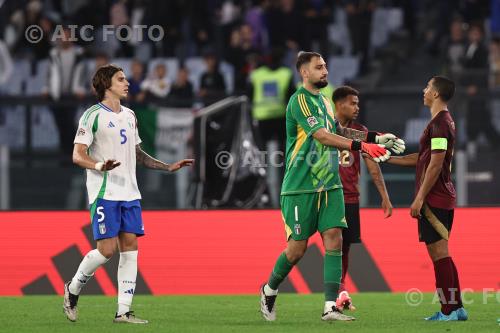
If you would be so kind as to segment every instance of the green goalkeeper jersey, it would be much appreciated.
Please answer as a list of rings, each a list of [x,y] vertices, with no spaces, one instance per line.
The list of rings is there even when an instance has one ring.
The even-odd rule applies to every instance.
[[[286,131],[287,135],[286,150],[286,169],[281,191],[281,195],[291,195],[301,193],[311,193],[325,191],[342,187],[339,175],[338,149],[323,145],[311,136],[321,127],[332,133],[336,133],[336,126],[332,107],[328,99],[321,94],[315,95],[301,86],[290,99],[286,111]]]

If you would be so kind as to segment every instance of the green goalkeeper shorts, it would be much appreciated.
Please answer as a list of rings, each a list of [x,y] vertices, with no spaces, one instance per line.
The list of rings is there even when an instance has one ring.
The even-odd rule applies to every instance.
[[[294,240],[305,240],[312,236],[317,230],[321,233],[330,228],[347,228],[347,223],[345,217],[345,209],[342,189],[335,189],[327,191],[314,193],[306,193],[291,195],[281,195],[281,208],[282,216],[285,226],[287,241],[291,238]]]

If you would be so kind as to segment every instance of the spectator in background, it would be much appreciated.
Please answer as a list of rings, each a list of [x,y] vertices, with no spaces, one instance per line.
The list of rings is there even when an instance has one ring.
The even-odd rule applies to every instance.
[[[23,31],[25,28],[25,18],[24,13],[21,9],[16,10],[10,15],[8,25],[7,23],[3,32],[4,39],[7,46],[11,50],[15,53],[18,48],[17,44],[21,42]]]
[[[204,53],[204,60],[206,67],[206,71],[202,75],[200,81],[200,89],[198,93],[201,98],[206,102],[211,102],[217,99],[224,97],[226,89],[225,82],[223,77],[219,71],[219,62],[214,52],[209,51]]]
[[[324,59],[328,59],[329,51],[328,28],[333,16],[333,3],[329,0],[308,0],[303,3],[303,11],[305,20],[304,33],[305,49],[319,52],[323,55]]]
[[[213,27],[211,23],[213,19],[213,13],[211,12],[210,3],[203,1],[198,1],[194,0],[190,2],[191,6],[190,17],[190,26],[192,37],[194,41],[196,46],[196,50],[201,50],[208,46],[209,42],[214,39],[213,32]]]
[[[461,72],[463,67],[462,62],[465,54],[467,43],[465,36],[464,23],[460,20],[455,20],[450,24],[449,33],[449,37],[444,40],[442,53],[444,57],[444,62],[446,69],[446,73],[451,77],[456,79]]]
[[[164,63],[158,63],[155,67],[152,76],[143,81],[141,85],[141,90],[146,93],[146,97],[150,96],[154,98],[166,98],[170,91],[172,85],[170,81],[167,76],[167,69]]]
[[[270,8],[267,15],[267,20],[270,46],[271,45],[285,48],[295,55],[297,53],[298,49],[303,47],[303,17],[299,11],[294,0],[279,0],[273,4]]]
[[[125,26],[130,24],[130,19],[127,6],[127,0],[115,0],[112,5],[109,12],[110,22],[114,27]],[[112,56],[117,57],[133,57],[133,49],[129,43],[125,31],[122,36],[115,37],[119,47],[116,51],[116,53]],[[121,30],[116,30],[121,33]]]
[[[180,1],[148,1],[147,4],[144,16],[143,24],[150,26],[157,25],[161,26],[164,32],[164,36],[161,41],[155,43],[154,56],[159,57],[170,57],[175,56],[175,52],[178,46],[181,36],[181,27],[182,15],[180,14],[182,9]]]
[[[52,44],[50,40],[50,37],[53,31],[54,24],[49,18],[45,16],[41,16],[38,21],[38,25],[42,28],[43,32],[43,36],[39,42],[31,45],[31,49],[34,53],[34,58],[37,60],[45,59],[49,57],[49,53],[51,48],[52,48]]]
[[[263,50],[267,49],[268,45],[267,27],[265,20],[265,14],[266,10],[269,6],[269,0],[252,0],[252,7],[247,10],[245,17],[245,23],[251,28],[252,32],[252,37],[251,44],[253,48]]]
[[[275,151],[269,143],[274,140],[277,144],[275,149],[283,155],[286,150],[286,121],[285,116],[288,101],[295,91],[293,71],[289,68],[282,65],[283,53],[283,49],[274,47],[267,61],[267,62],[250,73],[250,80],[248,96],[252,103],[252,117],[257,129],[257,141],[262,151],[268,151],[270,156],[276,156]],[[279,190],[284,174],[284,160],[273,162],[277,163],[281,163],[281,167],[277,168],[273,170],[269,169],[268,178],[268,186],[272,204],[275,207],[279,206],[279,202],[280,194]]]
[[[49,52],[52,46],[50,42],[50,35],[52,32],[52,23],[46,16],[42,15],[43,6],[41,1],[33,0],[27,3],[23,9],[19,9],[13,12],[4,31],[5,41],[12,53],[16,56],[38,59],[48,58]],[[25,34],[26,29],[32,25],[36,25],[42,28],[43,32],[42,38],[36,43],[31,43],[26,39]]]
[[[131,74],[128,79],[129,83],[129,89],[128,98],[132,108],[134,109],[143,103],[146,93],[141,90],[141,86],[144,80],[144,66],[142,62],[136,59],[134,59],[131,64]]]
[[[495,37],[490,41],[489,56],[489,84],[490,88],[498,91],[500,88],[500,37]]]
[[[254,40],[255,34],[252,28],[249,24],[243,24],[240,26],[241,44],[241,48],[246,51],[255,52],[261,52],[264,50],[261,48],[255,47]]]
[[[179,107],[191,107],[193,104],[193,96],[194,98],[193,86],[188,79],[188,70],[184,67],[180,67],[178,71],[176,80],[172,86],[170,96],[173,100],[174,104]]]
[[[283,49],[274,47],[266,62],[251,72],[250,77],[248,96],[252,102],[252,116],[257,125],[258,131],[261,141],[261,147],[264,151],[268,142],[272,140],[276,140],[281,151],[285,151],[286,130],[285,121],[285,113],[287,102],[296,89],[294,83],[293,71],[289,68],[282,65],[283,55]]]
[[[215,11],[215,26],[216,34],[218,38],[216,46],[218,50],[224,49],[227,42],[233,29],[239,22],[242,10],[242,5],[240,1],[226,0],[214,1],[217,5]]]
[[[72,87],[72,83],[74,79],[74,73],[76,68],[83,58],[83,49],[73,44],[71,40],[71,31],[65,26],[62,31],[61,38],[56,41],[57,46],[50,50],[50,64],[48,74],[47,86],[43,87],[42,94],[47,97],[51,97],[57,104],[51,108],[59,133],[60,148],[64,156],[63,164],[72,165],[73,139],[76,131],[75,114],[76,109],[73,104],[74,98]]]
[[[226,60],[233,65],[234,71],[235,90],[241,92],[246,90],[248,74],[256,66],[252,60],[254,55],[259,53],[257,50],[253,48],[253,36],[251,33],[251,27],[245,24],[244,25],[237,27],[232,31],[229,43],[229,46],[224,53]]]
[[[351,42],[353,55],[358,55],[360,58],[360,74],[366,73],[368,70],[371,29],[372,19],[373,13],[376,7],[376,2],[373,0],[344,0],[344,8],[347,15],[347,21]]]
[[[80,61],[75,68],[73,80],[72,85],[72,92],[80,99],[84,99],[84,98],[92,95],[93,90],[92,83],[92,79],[97,69],[102,66],[107,64],[109,61],[107,54],[103,53],[99,53],[95,55],[95,56],[93,61]]]
[[[9,50],[7,46],[2,39],[1,41],[0,39],[0,86],[2,86],[6,84],[10,78],[13,72],[13,64],[11,56]]]
[[[488,100],[484,93],[488,91],[488,73],[489,69],[488,56],[488,51],[483,41],[483,32],[481,24],[472,24],[468,33],[468,42],[463,63],[464,71],[462,80],[462,84],[465,86],[468,99],[467,104],[466,118],[467,130],[467,151],[472,156],[476,155],[476,141],[480,133],[484,133],[490,145],[498,148],[500,144],[500,137],[492,123],[490,111],[488,105]]]

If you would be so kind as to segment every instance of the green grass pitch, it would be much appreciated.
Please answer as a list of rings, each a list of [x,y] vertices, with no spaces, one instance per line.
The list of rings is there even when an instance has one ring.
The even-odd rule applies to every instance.
[[[282,294],[277,299],[277,320],[273,322],[265,322],[261,317],[259,311],[259,299],[258,295],[238,296],[135,296],[133,308],[138,316],[150,320],[149,325],[112,324],[112,320],[116,307],[116,298],[103,296],[81,296],[79,304],[80,316],[78,322],[70,323],[62,313],[62,297],[50,296],[0,297],[0,332],[56,333],[61,332],[121,332],[214,332],[218,333],[233,332],[298,332],[302,333],[327,332],[464,332],[472,333],[500,332],[496,319],[500,316],[500,297],[489,297],[484,303],[482,293],[467,294],[469,318],[468,322],[426,322],[422,319],[438,310],[440,305],[433,303],[433,294],[426,294],[421,305],[413,307],[408,305],[405,300],[405,294],[389,293],[360,293],[351,295],[358,310],[351,312],[357,319],[353,322],[322,322],[320,318],[323,307],[323,296],[319,294],[308,295]]]

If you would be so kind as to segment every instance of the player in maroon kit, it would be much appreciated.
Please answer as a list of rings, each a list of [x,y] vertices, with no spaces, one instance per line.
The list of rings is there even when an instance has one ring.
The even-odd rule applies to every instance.
[[[462,305],[458,273],[454,263],[448,251],[448,240],[452,227],[456,197],[455,189],[451,179],[451,168],[455,138],[455,124],[448,110],[447,103],[454,96],[455,86],[452,80],[440,76],[434,76],[428,83],[423,92],[424,105],[430,108],[431,120],[421,136],[419,146],[419,152],[403,156],[393,156],[388,162],[396,165],[416,167],[416,195],[411,207],[410,215],[418,220],[419,241],[425,242],[430,257],[434,265],[437,292],[440,297],[441,311],[437,312],[432,316],[424,319],[436,321],[467,320],[468,316]]]
[[[359,201],[360,153],[344,150],[340,152],[339,160],[340,166],[339,170],[343,187],[345,207],[345,216],[348,224],[348,228],[344,229],[342,235],[343,239],[342,252],[342,273],[340,291],[337,301],[337,308],[354,310],[355,308],[348,293],[345,289],[345,277],[348,270],[349,252],[351,243],[361,243],[360,230]],[[351,87],[347,86],[343,86],[336,89],[333,93],[332,97],[335,107],[335,118],[343,128],[351,128],[362,131],[368,132],[367,128],[355,121],[359,113],[359,92]],[[392,215],[392,206],[380,168],[377,163],[365,156],[364,160],[375,185],[382,198],[382,206],[386,218]]]

